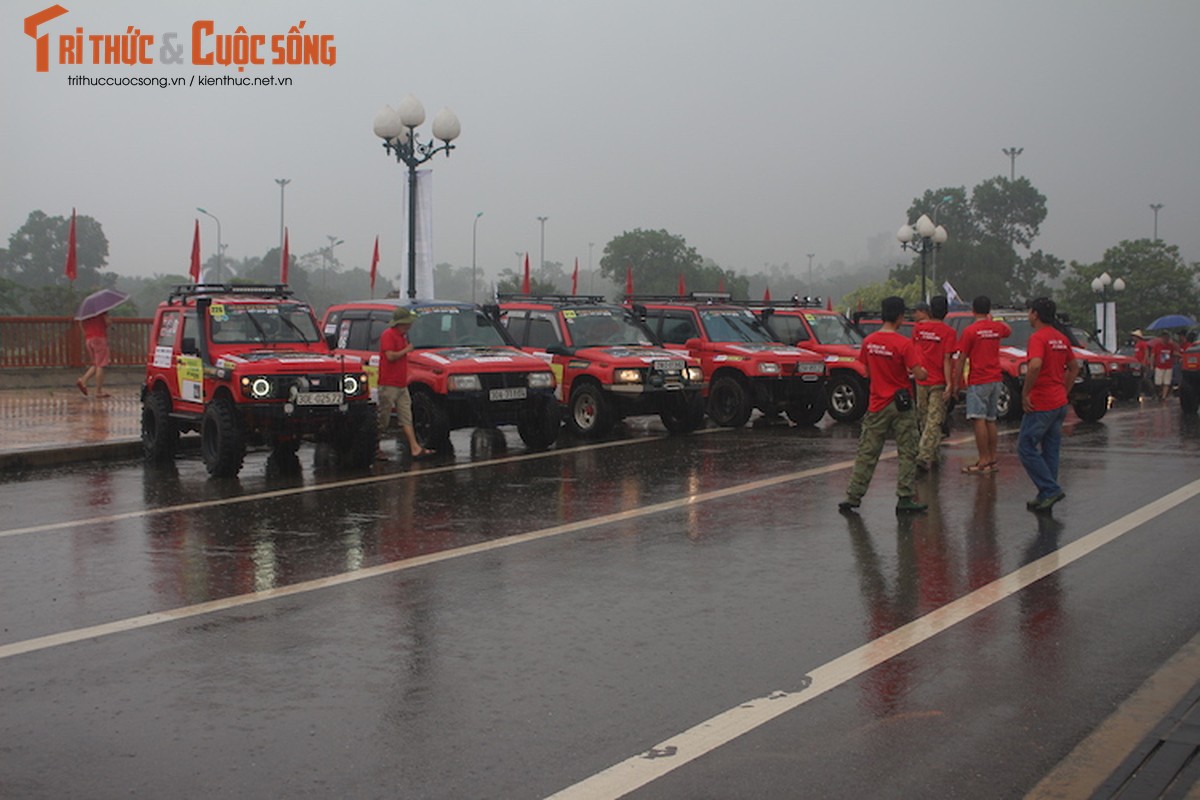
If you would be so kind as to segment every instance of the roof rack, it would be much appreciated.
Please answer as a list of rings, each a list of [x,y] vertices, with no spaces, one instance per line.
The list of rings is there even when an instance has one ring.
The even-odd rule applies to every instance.
[[[603,295],[540,294],[508,293],[501,292],[496,294],[499,301],[516,301],[562,303],[585,303],[596,304],[608,302]]]
[[[168,303],[172,304],[177,300],[200,295],[236,295],[279,298],[286,299],[294,297],[294,292],[285,284],[220,284],[205,283],[175,285],[168,298]]]
[[[665,295],[633,294],[624,296],[624,302],[660,302],[705,303],[711,304],[718,303],[732,303],[731,294],[726,292],[692,292],[685,295],[673,294]]]

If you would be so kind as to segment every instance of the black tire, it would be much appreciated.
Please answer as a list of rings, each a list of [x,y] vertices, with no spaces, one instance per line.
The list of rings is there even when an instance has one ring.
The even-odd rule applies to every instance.
[[[368,467],[373,463],[378,446],[378,422],[374,407],[367,405],[357,405],[351,407],[344,422],[338,426],[335,440],[333,444],[337,462],[341,467],[351,469],[360,469]]]
[[[869,400],[868,385],[865,379],[854,373],[844,370],[837,370],[829,379],[826,392],[828,400],[827,409],[831,418],[839,422],[854,422],[861,418],[866,412]]]
[[[1100,392],[1086,398],[1076,401],[1072,405],[1078,417],[1085,422],[1097,422],[1107,414],[1109,397],[1107,392]]]
[[[517,425],[518,433],[523,442],[529,450],[538,451],[547,449],[555,442],[561,427],[562,415],[557,401],[551,396],[543,399],[520,413]]]
[[[444,449],[450,437],[450,426],[448,413],[438,398],[425,389],[410,390],[414,431],[418,442],[422,447],[434,450]]]
[[[246,446],[244,433],[233,403],[225,398],[217,398],[206,407],[201,424],[201,454],[208,473],[214,477],[234,477],[239,473],[244,461]]]
[[[1181,411],[1185,414],[1195,415],[1200,407],[1200,388],[1196,387],[1200,381],[1188,381],[1186,374],[1181,380],[1179,390],[1179,395]]]
[[[753,409],[750,395],[746,387],[740,379],[728,374],[715,378],[711,385],[708,401],[708,415],[718,426],[735,428],[744,426],[749,419]]]
[[[797,401],[789,402],[786,411],[788,417],[796,426],[812,426],[819,422],[824,416],[827,411],[824,393],[816,393],[812,400],[804,401]]]
[[[997,418],[1001,420],[1017,420],[1023,416],[1023,410],[1021,402],[1022,389],[1020,383],[1014,378],[1005,375],[1002,379],[997,404]]]
[[[664,426],[671,434],[680,434],[693,432],[703,425],[705,410],[705,400],[698,392],[677,392],[664,398],[663,404],[659,415]]]
[[[143,401],[141,425],[141,435],[145,462],[155,464],[163,464],[171,461],[176,453],[180,434],[178,426],[170,417],[171,401],[167,393],[161,390],[155,390],[148,393]]]
[[[583,437],[594,438],[601,437],[609,433],[617,420],[610,403],[597,384],[587,381],[576,384],[573,389],[568,407],[567,425],[573,432]]]

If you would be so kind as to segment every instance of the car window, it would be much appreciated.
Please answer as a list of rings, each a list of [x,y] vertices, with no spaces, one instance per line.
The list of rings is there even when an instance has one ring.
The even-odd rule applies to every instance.
[[[648,330],[628,312],[619,307],[588,309],[567,309],[563,311],[563,318],[570,333],[572,344],[577,347],[612,345],[643,345],[651,343],[652,336]]]
[[[768,318],[767,326],[783,343],[793,344],[799,341],[805,341],[809,339],[807,330],[802,319],[792,315],[774,314]]]
[[[523,310],[511,310],[507,311],[502,311],[501,324],[504,325],[518,346],[522,347],[526,346],[527,336],[527,312]]]
[[[211,325],[211,339],[214,343],[233,344],[311,343],[320,341],[312,311],[306,306],[298,304],[268,304],[218,303],[214,302],[208,308]]]
[[[749,311],[722,309],[701,311],[700,315],[709,339],[716,342],[770,342],[772,339]]]
[[[813,314],[809,319],[809,323],[813,328],[817,340],[824,344],[849,345],[855,347],[861,346],[862,336],[844,317],[834,314]]]
[[[526,346],[541,349],[562,343],[555,322],[551,316],[546,314],[530,313]]]
[[[416,320],[410,329],[408,339],[415,348],[467,346],[508,346],[506,341],[491,319],[477,309],[453,307],[418,308]]]
[[[661,338],[664,343],[683,344],[689,340],[700,336],[694,317],[690,312],[666,312],[663,316],[661,322]]]
[[[159,347],[167,347],[173,349],[178,337],[181,321],[181,317],[178,312],[172,311],[163,314],[156,344]]]

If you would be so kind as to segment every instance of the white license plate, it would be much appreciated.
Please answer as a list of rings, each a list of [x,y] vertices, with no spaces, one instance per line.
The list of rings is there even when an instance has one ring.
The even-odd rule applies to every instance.
[[[663,372],[682,372],[685,364],[683,360],[660,360],[653,362],[653,366],[656,371]]]
[[[499,401],[525,399],[527,396],[527,387],[512,387],[510,388],[500,388],[489,390],[489,399],[492,401]]]
[[[343,393],[339,392],[309,392],[305,393],[298,393],[296,397],[296,404],[299,406],[314,406],[339,405],[343,403]]]

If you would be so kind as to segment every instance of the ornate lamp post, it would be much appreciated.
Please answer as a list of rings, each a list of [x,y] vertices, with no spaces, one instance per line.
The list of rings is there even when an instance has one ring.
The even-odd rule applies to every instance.
[[[1154,220],[1154,228],[1153,226],[1154,235],[1153,239],[1156,243],[1158,240],[1157,223],[1158,217],[1158,213],[1165,205],[1161,203],[1154,203],[1149,205],[1153,212]]]
[[[409,93],[394,109],[388,105],[376,116],[373,126],[374,133],[381,138],[386,152],[408,167],[408,297],[413,300],[416,296],[416,205],[417,167],[429,160],[439,152],[446,152],[447,158],[454,147],[452,143],[461,133],[460,121],[450,109],[444,108],[435,115],[431,126],[433,137],[442,143],[420,142],[415,129],[425,122],[425,110],[418,99]]]
[[[212,218],[216,222],[217,228],[217,259],[216,282],[221,283],[221,278],[223,255],[223,248],[221,244],[221,227],[220,220],[214,215],[202,208],[198,207],[196,210]]]
[[[914,227],[907,224],[901,226],[896,235],[904,250],[913,250],[919,253],[921,258],[921,296],[926,302],[930,298],[926,285],[926,261],[927,255],[940,247],[948,238],[948,234],[943,226],[937,225],[926,215],[922,214]]]
[[[1110,302],[1109,297],[1109,288],[1115,293],[1119,293],[1125,290],[1126,284],[1122,278],[1112,279],[1108,272],[1104,272],[1092,281],[1091,287],[1094,292],[1100,295],[1102,301],[1096,306],[1097,326],[1101,333],[1101,344],[1110,352],[1116,352],[1116,309],[1115,296]]]

